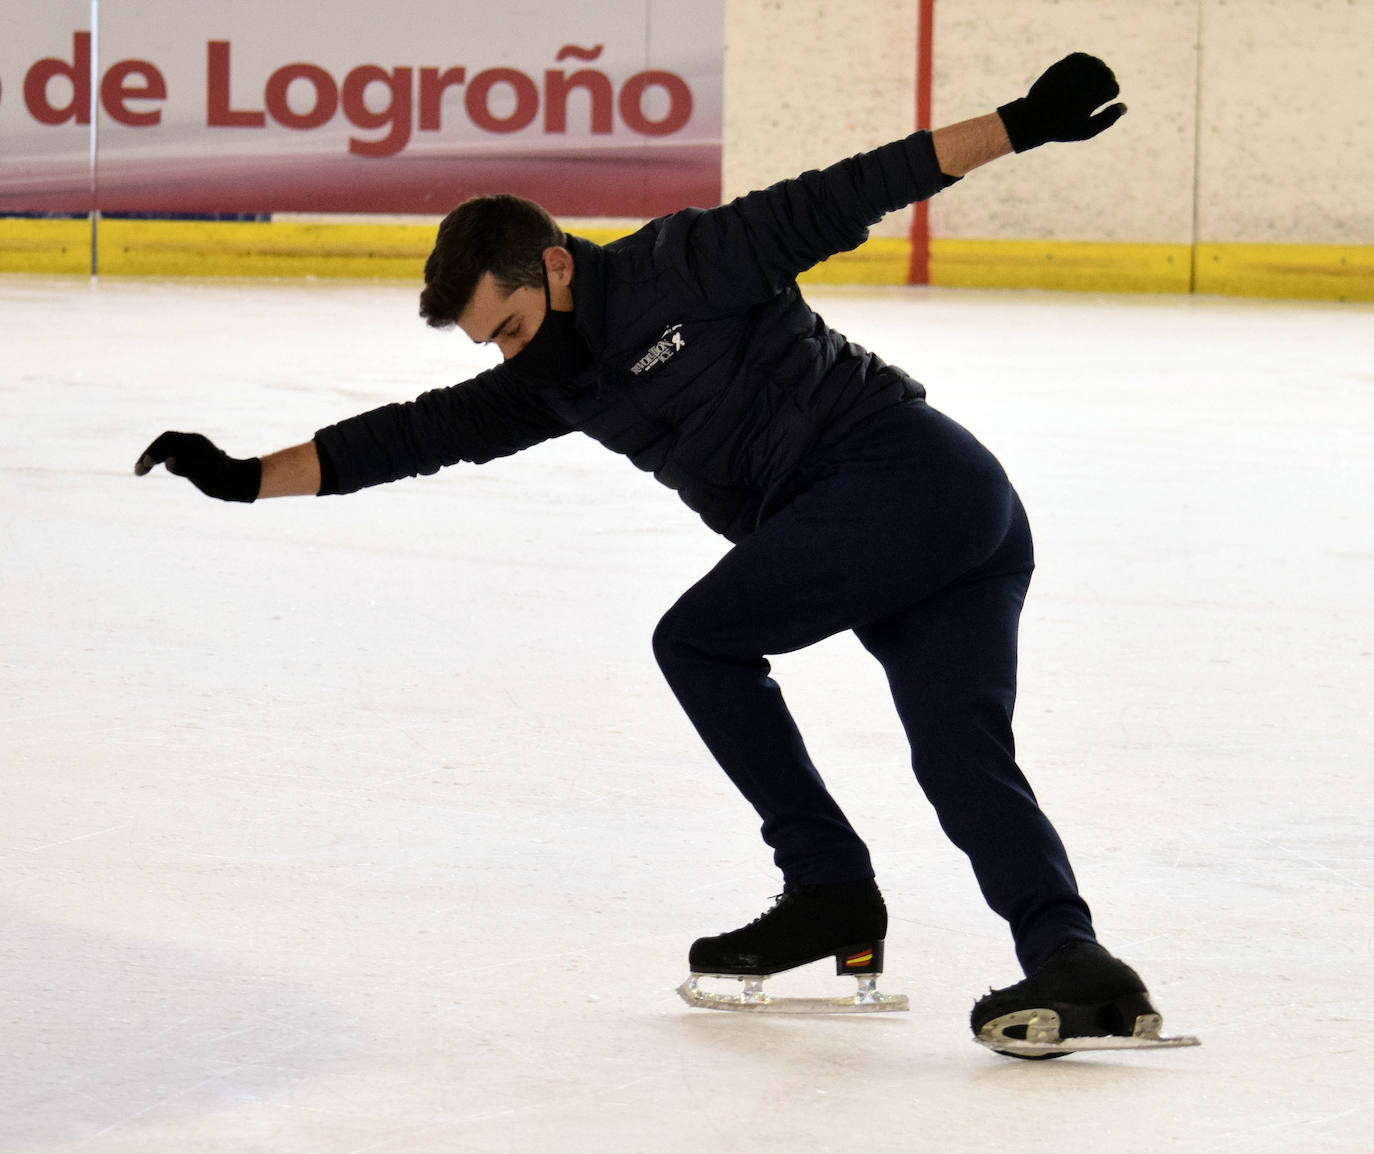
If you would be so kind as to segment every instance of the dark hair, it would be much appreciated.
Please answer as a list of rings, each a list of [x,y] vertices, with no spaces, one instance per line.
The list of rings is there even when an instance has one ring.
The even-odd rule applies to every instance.
[[[504,291],[509,292],[521,287],[540,287],[543,282],[543,251],[549,247],[565,245],[565,235],[547,211],[533,201],[507,194],[474,197],[460,204],[440,224],[435,245],[424,266],[425,287],[420,296],[420,313],[432,328],[453,326],[470,301],[477,283],[489,271]]]

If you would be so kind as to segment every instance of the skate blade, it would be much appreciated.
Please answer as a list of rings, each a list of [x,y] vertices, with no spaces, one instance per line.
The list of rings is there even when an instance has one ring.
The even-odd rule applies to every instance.
[[[689,1006],[706,1009],[754,1013],[791,1014],[827,1014],[897,1012],[909,1010],[908,996],[882,994],[876,988],[876,976],[871,974],[855,974],[859,988],[852,997],[774,997],[762,991],[764,976],[749,976],[722,974],[693,973],[676,990]],[[725,994],[702,989],[699,983],[702,978],[739,981],[743,988],[736,994]]]
[[[1063,1038],[1059,1036],[1060,1018],[1054,1010],[1037,1009],[1007,1014],[985,1023],[974,1040],[985,1047],[1010,1056],[1033,1058],[1050,1057],[1085,1051],[1136,1050],[1193,1047],[1201,1044],[1197,1037],[1184,1035],[1170,1037],[1161,1035],[1162,1017],[1157,1014],[1141,1014],[1136,1019],[1132,1035],[1083,1036]],[[1010,1028],[1025,1026],[1025,1038],[1008,1037],[1005,1032]]]

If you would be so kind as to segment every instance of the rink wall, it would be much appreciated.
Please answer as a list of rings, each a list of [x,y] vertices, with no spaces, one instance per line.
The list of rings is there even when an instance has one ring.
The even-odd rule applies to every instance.
[[[865,246],[814,269],[808,280],[1118,291],[1192,292],[1374,300],[1374,155],[1370,118],[1374,102],[1374,0],[865,0],[847,7],[819,0],[726,0],[724,39],[722,194],[726,198],[902,135],[916,127],[976,116],[1021,93],[1046,65],[1071,50],[1086,49],[1109,60],[1121,80],[1130,114],[1090,144],[1050,146],[982,168],[928,205],[888,217]],[[271,222],[99,221],[97,261],[102,274],[282,275],[416,277],[432,240],[435,218],[275,217]],[[92,228],[83,220],[0,220],[0,269],[87,272]],[[618,235],[634,222],[576,218],[564,223],[595,240]]]

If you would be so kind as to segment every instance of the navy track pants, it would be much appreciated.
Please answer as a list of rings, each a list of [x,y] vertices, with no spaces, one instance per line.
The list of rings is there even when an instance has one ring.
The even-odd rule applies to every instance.
[[[996,459],[964,429],[923,402],[911,402],[870,419],[811,471],[803,492],[732,549],[667,612],[654,634],[655,654],[672,689],[714,757],[762,818],[762,833],[788,886],[841,882],[874,876],[868,850],[822,782],[764,656],[792,652],[849,629],[883,666],[911,748],[915,774],[949,838],[968,856],[988,906],[1008,921],[1022,967],[1030,973],[1061,944],[1094,938],[1089,909],[1080,897],[1064,847],[1016,763],[1012,730],[1019,618],[1034,561],[1029,526],[1019,499]]]

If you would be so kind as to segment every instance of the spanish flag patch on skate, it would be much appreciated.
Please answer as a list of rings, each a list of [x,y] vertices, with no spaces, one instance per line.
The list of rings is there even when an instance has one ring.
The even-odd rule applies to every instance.
[[[870,965],[873,961],[874,957],[874,953],[872,949],[867,949],[860,952],[847,956],[844,961],[844,965],[846,969],[860,969]]]

